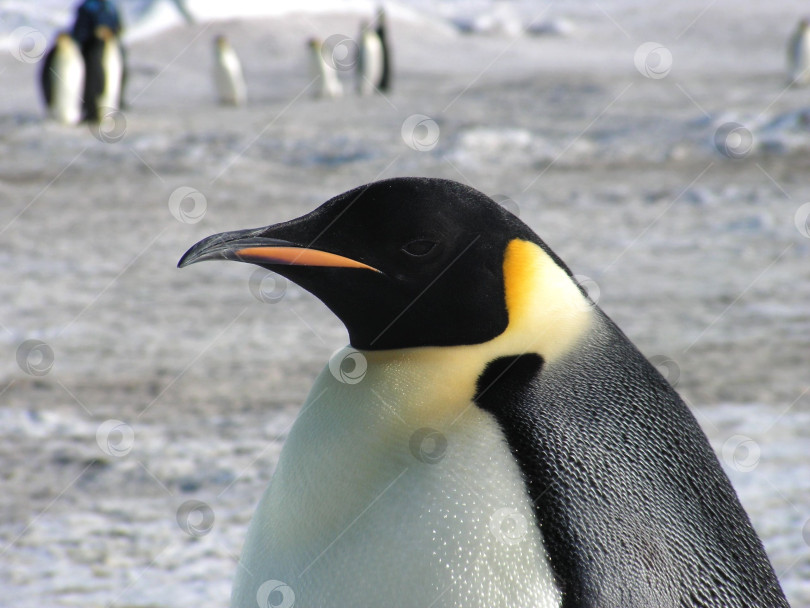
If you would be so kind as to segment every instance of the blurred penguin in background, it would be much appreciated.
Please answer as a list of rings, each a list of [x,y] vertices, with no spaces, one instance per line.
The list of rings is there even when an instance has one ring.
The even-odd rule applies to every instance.
[[[74,125],[80,122],[82,115],[82,101],[84,89],[85,71],[84,61],[78,46],[69,33],[63,32],[58,35],[53,47],[48,51],[45,57],[40,78],[43,97],[50,116],[56,121],[66,125]]]
[[[121,106],[121,100],[124,66],[124,58],[118,38],[107,25],[100,25],[96,29],[94,34],[82,48],[85,66],[84,107],[84,120],[88,122],[99,122],[105,113],[118,110]]]
[[[791,37],[788,44],[788,73],[790,84],[801,86],[810,84],[810,19],[804,18],[799,23]]]
[[[356,70],[357,90],[360,95],[369,95],[378,90],[384,73],[383,45],[376,30],[372,28],[368,22],[362,21],[358,45],[359,49]]]
[[[245,104],[247,96],[246,87],[240,60],[225,36],[219,35],[214,40],[214,62],[213,69],[214,81],[219,102],[222,105],[241,106]]]
[[[116,109],[124,106],[123,99],[126,80],[126,52],[120,42],[120,37],[123,29],[121,20],[116,4],[110,0],[84,0],[77,9],[76,17],[71,34],[78,45],[85,60],[86,79],[85,88],[85,120],[92,121],[98,120],[98,107],[112,107]],[[103,95],[102,103],[107,103],[114,99],[116,104],[112,106],[99,105],[99,99]]]
[[[380,40],[382,47],[382,74],[377,88],[383,92],[389,91],[391,87],[391,51],[388,37],[386,19],[384,10],[381,6],[378,10],[376,18],[376,32]]]
[[[328,52],[331,58],[332,49],[324,49],[323,43],[318,38],[310,38],[307,44],[310,50],[311,62],[313,77],[319,80],[318,84],[315,88],[315,96],[325,98],[335,98],[343,96],[343,87],[339,79],[337,71],[335,67],[324,55]]]

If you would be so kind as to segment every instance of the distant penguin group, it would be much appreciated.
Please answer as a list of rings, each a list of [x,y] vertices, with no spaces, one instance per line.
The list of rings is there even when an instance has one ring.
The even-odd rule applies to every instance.
[[[68,33],[60,33],[53,46],[45,56],[41,73],[41,85],[43,97],[50,116],[62,124],[73,125],[82,121],[97,122],[103,117],[101,112],[120,109],[124,74],[124,56],[117,37],[107,26],[99,26],[89,40],[81,47]]]
[[[384,93],[391,89],[391,54],[384,10],[380,7],[373,22],[362,21],[356,42],[356,56],[354,61],[356,90],[360,96],[372,95],[377,92]],[[337,65],[334,56],[336,49],[326,47],[324,42],[316,38],[308,40],[313,76],[319,83],[315,90],[315,97],[334,98],[343,96],[344,89],[339,77],[339,72],[343,66]],[[350,66],[352,62],[346,61],[346,67]]]
[[[362,21],[359,37],[355,42],[356,56],[350,56],[341,61],[336,60],[338,48],[314,37],[307,41],[313,84],[313,96],[319,98],[338,98],[344,96],[344,88],[339,72],[354,65],[357,93],[362,96],[389,91],[391,86],[391,62],[384,9],[380,8],[373,22]],[[240,61],[232,46],[224,36],[217,36],[214,41],[213,79],[218,101],[221,105],[240,106],[246,103],[247,89]]]
[[[117,110],[121,107],[125,77],[125,54],[119,39],[121,25],[115,5],[105,0],[86,0],[78,8],[75,23],[70,33],[64,32],[59,34],[44,59],[40,76],[42,93],[49,115],[55,120],[63,124],[72,125],[82,121],[99,122],[107,112]]]

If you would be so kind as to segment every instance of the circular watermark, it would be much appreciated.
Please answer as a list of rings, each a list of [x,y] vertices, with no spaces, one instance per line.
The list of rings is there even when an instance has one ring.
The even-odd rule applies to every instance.
[[[184,186],[174,190],[170,196],[168,202],[168,207],[173,217],[182,223],[189,224],[195,224],[202,220],[207,210],[207,201],[205,196],[195,188]]]
[[[736,122],[723,123],[715,132],[714,137],[714,144],[716,149],[725,156],[732,159],[741,159],[748,155],[754,148],[754,137],[752,133],[748,128],[741,124]]]
[[[96,433],[96,440],[99,447],[103,452],[109,456],[116,457],[123,457],[130,453],[134,446],[135,434],[131,426],[125,422],[115,419],[108,419],[100,424]]]
[[[409,442],[409,448],[412,455],[421,462],[428,464],[435,464],[441,461],[446,454],[448,446],[448,441],[445,435],[438,430],[428,427],[424,427],[415,431],[411,436]]]
[[[634,63],[637,70],[644,76],[651,79],[662,79],[666,77],[672,68],[673,62],[673,57],[669,49],[657,42],[647,42],[640,45],[636,50],[634,56]]]
[[[282,300],[286,293],[288,285],[288,281],[282,276],[263,268],[257,268],[251,275],[249,281],[249,288],[254,297],[260,302],[273,304]]]
[[[215,518],[213,509],[207,503],[197,500],[192,499],[181,504],[176,513],[176,518],[179,528],[190,536],[197,538],[206,535],[213,529]]]
[[[259,608],[292,608],[295,602],[295,595],[292,589],[286,583],[276,580],[268,580],[261,584],[257,591],[256,598]]]
[[[807,238],[810,238],[810,201],[800,206],[797,210],[794,216],[794,225],[801,235]]]
[[[108,107],[100,107],[98,110],[98,121],[88,123],[88,127],[91,133],[95,138],[104,143],[116,143],[122,140],[126,134],[127,126],[126,118],[123,112],[117,109]]]
[[[321,56],[326,64],[335,70],[340,71],[350,71],[354,69],[358,63],[359,53],[359,48],[357,42],[349,36],[338,34],[327,37],[321,46]]]
[[[17,349],[16,354],[17,363],[21,370],[27,374],[34,376],[43,376],[49,373],[53,366],[55,358],[53,348],[42,340],[30,339],[21,343]]]
[[[761,454],[761,450],[756,441],[749,437],[742,435],[734,435],[724,442],[721,452],[724,462],[730,467],[742,473],[753,471],[758,466]]]
[[[421,114],[414,114],[405,119],[401,128],[401,136],[405,144],[412,149],[418,151],[429,151],[434,149],[438,143],[440,134],[440,129],[437,123],[431,117]]]
[[[329,364],[329,370],[336,379],[345,384],[356,384],[362,381],[365,376],[368,365],[365,356],[359,351],[352,349],[339,349],[330,357]]]
[[[505,507],[499,509],[494,512],[490,519],[489,526],[491,532],[499,542],[509,545],[514,545],[520,543],[527,534],[529,530],[529,523],[526,518],[518,509],[511,507]]]
[[[677,363],[672,359],[664,355],[656,355],[649,358],[649,360],[673,387],[677,386],[680,375],[680,369]]]
[[[600,287],[596,281],[585,275],[578,274],[573,276],[573,277],[576,282],[586,293],[587,297],[584,301],[584,306],[589,308],[597,304],[601,295]]]
[[[520,208],[517,202],[509,197],[504,195],[496,194],[491,197],[496,203],[514,215],[518,217],[520,216]]]
[[[35,28],[28,26],[23,26],[15,29],[10,36],[10,53],[18,61],[29,64],[38,62],[46,53],[48,46],[47,40],[44,34]]]

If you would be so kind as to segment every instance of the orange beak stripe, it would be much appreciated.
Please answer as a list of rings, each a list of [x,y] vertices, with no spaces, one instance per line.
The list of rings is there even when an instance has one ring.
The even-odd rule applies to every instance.
[[[270,263],[319,267],[336,267],[369,269],[379,273],[380,271],[370,266],[343,256],[319,250],[294,247],[249,247],[235,251],[236,255],[246,258],[251,261],[266,261]]]

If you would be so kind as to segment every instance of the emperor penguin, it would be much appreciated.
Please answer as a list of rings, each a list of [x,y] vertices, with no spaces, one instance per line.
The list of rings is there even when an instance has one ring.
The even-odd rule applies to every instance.
[[[318,79],[318,84],[314,91],[314,97],[333,98],[342,97],[343,93],[343,88],[338,75],[337,69],[326,60],[324,53],[330,49],[324,49],[322,41],[316,38],[311,38],[308,42],[308,46],[310,50],[310,59],[312,68],[313,78]]]
[[[102,112],[114,111],[120,109],[122,86],[124,71],[124,61],[121,47],[117,36],[109,27],[102,25],[96,28],[93,36],[83,47],[82,52],[85,64],[84,111],[84,119],[89,122],[97,122],[103,118]]]
[[[243,106],[247,100],[246,86],[240,61],[236,53],[226,38],[220,35],[214,39],[214,56],[213,75],[219,103],[223,105]]]
[[[55,120],[66,125],[74,125],[80,122],[82,115],[82,103],[85,75],[85,66],[79,47],[68,33],[60,33],[51,49],[47,54],[44,60],[40,77],[43,97],[50,116]]]
[[[382,47],[382,73],[379,81],[378,88],[381,92],[386,92],[391,89],[392,73],[391,45],[388,36],[386,17],[384,9],[379,7],[376,17],[376,32],[380,40]]]
[[[480,192],[454,181],[416,177],[386,179],[338,195],[303,217],[266,227],[221,233],[198,242],[181,257],[180,268],[204,260],[234,260],[258,265],[288,278],[318,297],[346,326],[351,344],[335,354],[320,374],[286,439],[274,476],[250,523],[232,594],[232,607],[287,606],[617,608],[640,607],[788,607],[762,544],[694,416],[667,381],[590,298],[563,261],[523,222]]]
[[[356,72],[357,90],[360,95],[371,95],[378,90],[384,74],[384,58],[383,45],[377,32],[369,23],[364,21],[361,25],[359,39]]]
[[[791,37],[788,44],[788,72],[790,84],[799,85],[805,85],[810,84],[810,20],[806,18],[801,20]]]

